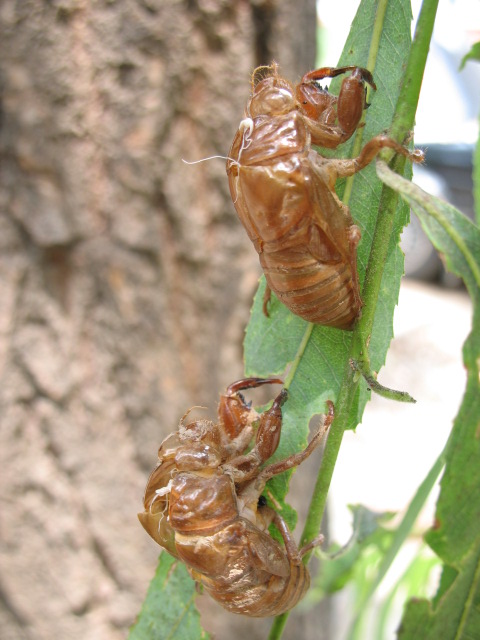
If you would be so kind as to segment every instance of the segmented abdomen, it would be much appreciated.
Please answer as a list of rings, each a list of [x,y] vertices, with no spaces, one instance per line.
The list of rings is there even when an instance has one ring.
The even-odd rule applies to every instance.
[[[305,595],[310,585],[310,576],[308,570],[302,562],[298,565],[290,563],[290,574],[288,578],[272,575],[268,581],[248,588],[235,588],[227,589],[223,586],[203,580],[202,582],[209,594],[225,608],[233,613],[237,613],[254,617],[266,617],[279,615],[293,608]],[[195,580],[199,578],[194,576]]]
[[[260,254],[260,261],[270,288],[284,305],[297,315],[310,322],[345,329],[351,329],[358,315],[360,308],[354,292],[351,270],[349,264],[344,262],[332,263],[319,262],[306,249],[296,249],[271,253],[264,252]]]

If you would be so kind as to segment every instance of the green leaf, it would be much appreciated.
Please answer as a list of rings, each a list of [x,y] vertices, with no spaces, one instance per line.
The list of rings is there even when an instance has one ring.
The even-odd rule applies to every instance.
[[[349,508],[353,515],[353,539],[358,543],[362,544],[380,529],[384,530],[380,525],[391,520],[396,515],[392,512],[375,512],[362,505],[350,505]]]
[[[478,43],[473,44],[470,50],[462,59],[460,65],[459,70],[462,70],[468,60],[480,61],[480,42],[476,42]]]
[[[316,325],[312,327],[292,314],[272,296],[269,319],[262,314],[263,277],[254,303],[244,345],[246,374],[260,376],[282,374],[294,362],[288,377],[290,396],[284,407],[284,423],[281,442],[275,458],[282,458],[306,445],[309,422],[314,415],[325,411],[325,400],[337,400],[344,376],[345,366],[348,361],[352,336],[351,332]],[[361,146],[372,137],[388,128],[399,92],[403,71],[409,51],[411,12],[408,0],[401,0],[387,5],[373,73],[378,89],[370,98],[365,127],[359,129],[357,135],[362,137]],[[386,353],[392,337],[392,320],[394,307],[397,302],[400,280],[403,273],[403,256],[397,246],[400,232],[407,220],[409,207],[400,206],[397,211],[382,288],[382,294],[377,306],[374,325],[370,341],[370,358],[372,367],[377,371],[384,364]],[[354,177],[349,203],[353,217],[362,230],[362,238],[358,252],[359,279],[363,282],[377,216],[382,183],[377,180],[374,167],[370,166]],[[371,58],[372,41],[376,27],[377,0],[364,0],[359,8],[343,53],[338,64],[366,66]],[[365,380],[360,380],[347,426],[353,430],[361,421],[365,405],[370,395]],[[354,138],[334,154],[342,156],[351,155]],[[280,502],[285,495],[283,491],[275,496]],[[282,485],[286,490],[288,482],[284,480]]]
[[[449,587],[443,592],[442,597],[437,600],[434,606],[426,600],[410,601],[406,608],[404,618],[398,634],[399,640],[450,640],[477,640],[480,636],[480,539],[459,566],[459,572],[452,582],[449,578]]]
[[[195,594],[195,583],[190,577],[184,565],[165,552],[161,552],[158,567],[150,586],[137,621],[130,630],[128,640],[207,640],[210,636],[200,627],[200,616],[194,604]]]
[[[451,205],[423,191],[420,187],[407,181],[390,170],[384,162],[377,162],[377,172],[381,180],[397,191],[409,204],[419,219],[426,233],[434,245],[446,261],[448,269],[463,279],[475,304],[479,304],[480,292],[480,232],[477,226],[463,214]]]
[[[473,328],[464,345],[463,356],[467,377],[466,390],[447,445],[445,455],[446,465],[437,506],[435,526],[426,536],[426,541],[445,563],[444,574],[437,597],[432,605],[427,602],[411,603],[407,609],[402,628],[401,640],[418,637],[418,628],[424,629],[421,637],[429,638],[440,637],[445,640],[461,638],[478,638],[480,592],[479,588],[480,518],[480,319],[480,230],[459,211],[447,203],[427,194],[418,187],[393,174],[384,163],[378,163],[377,169],[381,179],[398,191],[411,206],[431,241],[443,257],[449,269],[464,280],[473,302]],[[432,630],[441,631],[441,636],[435,636]],[[477,634],[469,635],[476,628]]]

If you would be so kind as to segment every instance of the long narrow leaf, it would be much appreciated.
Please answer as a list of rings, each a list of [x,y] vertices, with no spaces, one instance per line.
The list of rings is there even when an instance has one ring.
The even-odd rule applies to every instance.
[[[275,299],[271,306],[269,319],[262,314],[262,301],[264,284],[263,277],[254,303],[245,341],[245,366],[247,375],[263,376],[284,373],[294,361],[295,371],[289,375],[290,397],[284,408],[284,424],[281,443],[275,457],[281,458],[305,446],[310,418],[325,410],[325,401],[337,399],[344,375],[345,364],[348,360],[351,342],[351,333],[335,329],[316,326],[312,329],[306,322],[294,316]],[[371,95],[365,127],[358,130],[364,142],[388,128],[398,96],[401,79],[409,50],[411,14],[410,3],[406,0],[387,4],[378,46],[375,50],[373,74],[379,90]],[[403,256],[397,246],[399,234],[407,220],[408,207],[400,206],[396,213],[394,237],[391,242],[384,280],[385,284],[377,308],[370,344],[370,356],[373,368],[377,370],[383,365],[392,334],[392,315],[397,302],[400,279],[403,273]],[[359,279],[363,281],[378,210],[381,186],[376,177],[374,165],[354,177],[349,202],[352,214],[362,233],[358,256]],[[366,66],[371,58],[371,47],[377,25],[376,21],[378,2],[374,0],[364,0],[360,5],[342,55],[338,64]],[[361,420],[369,394],[366,383],[362,381],[358,387],[348,428],[355,428]],[[281,502],[287,489],[287,480],[279,479],[274,485],[275,498]],[[352,138],[335,155],[349,156],[356,139]],[[304,339],[311,330],[306,346]],[[339,184],[339,192],[343,192],[343,185]]]

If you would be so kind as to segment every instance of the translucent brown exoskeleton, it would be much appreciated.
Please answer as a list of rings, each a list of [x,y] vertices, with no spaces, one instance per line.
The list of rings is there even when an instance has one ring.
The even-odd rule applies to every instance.
[[[271,291],[294,313],[310,322],[345,329],[352,329],[362,307],[357,271],[357,248],[361,234],[348,209],[335,194],[335,184],[338,178],[351,176],[366,167],[382,149],[388,147],[416,162],[422,161],[424,155],[418,151],[411,152],[384,134],[378,135],[365,144],[358,157],[351,159],[326,158],[312,148],[311,144],[332,149],[349,139],[358,127],[366,104],[366,84],[376,89],[371,73],[360,67],[323,68],[307,73],[296,86],[281,77],[276,64],[255,70],[252,77],[252,93],[230,151],[226,166],[232,198],[239,217],[258,252],[267,283],[263,310],[268,316],[268,302]],[[320,80],[349,72],[342,82],[338,98],[319,85]]]
[[[214,599],[231,612],[258,617],[278,615],[295,606],[307,591],[310,580],[308,570],[302,562],[302,556],[320,542],[320,536],[299,550],[282,516],[267,504],[262,495],[267,481],[274,476],[301,464],[320,443],[334,416],[333,404],[328,401],[328,413],[305,449],[282,460],[268,464],[279,443],[282,424],[282,406],[289,395],[284,388],[275,398],[270,408],[259,415],[243,398],[241,391],[267,384],[282,383],[278,378],[247,378],[231,384],[220,398],[217,422],[206,420],[181,421],[179,429],[167,437],[160,446],[157,465],[148,481],[144,498],[144,511],[139,514],[140,522],[155,541],[172,555],[185,563],[190,574]],[[283,539],[283,545],[271,537],[268,528],[273,522]]]

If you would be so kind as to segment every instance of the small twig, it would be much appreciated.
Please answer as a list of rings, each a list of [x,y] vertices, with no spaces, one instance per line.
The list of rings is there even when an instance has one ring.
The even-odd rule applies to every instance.
[[[416,403],[416,401],[408,392],[395,390],[384,386],[377,381],[374,373],[369,368],[365,369],[362,362],[350,358],[350,365],[354,371],[358,371],[363,376],[367,383],[369,388],[370,389],[382,397],[400,402]]]

